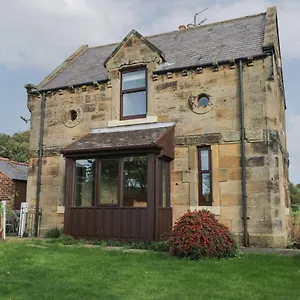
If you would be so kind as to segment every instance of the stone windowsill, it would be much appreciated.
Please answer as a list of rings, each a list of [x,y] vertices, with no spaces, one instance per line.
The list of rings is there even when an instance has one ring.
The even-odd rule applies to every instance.
[[[221,212],[220,206],[190,206],[190,209],[191,211],[198,210],[196,211],[201,210],[207,210],[211,212],[215,215],[220,215],[220,210]]]
[[[145,118],[136,119],[124,120],[114,120],[108,121],[108,127],[114,127],[119,126],[132,125],[143,124],[152,123],[156,123],[158,118],[156,117],[158,116],[148,116]]]

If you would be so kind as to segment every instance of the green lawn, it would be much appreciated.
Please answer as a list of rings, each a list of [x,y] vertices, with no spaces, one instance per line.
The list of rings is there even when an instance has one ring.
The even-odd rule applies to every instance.
[[[161,253],[123,253],[119,251],[107,251],[100,248],[66,247],[48,244],[45,248],[26,247],[29,242],[0,243],[0,299],[119,299],[238,299],[300,299],[300,256],[292,258],[287,257],[252,255],[232,259],[191,261],[184,259],[171,258]]]

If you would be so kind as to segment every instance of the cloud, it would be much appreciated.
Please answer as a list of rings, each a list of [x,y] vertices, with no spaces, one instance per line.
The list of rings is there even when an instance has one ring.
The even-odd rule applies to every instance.
[[[290,158],[290,165],[289,172],[290,180],[295,183],[300,183],[299,171],[300,161],[299,152],[300,154],[300,130],[299,132],[300,124],[300,115],[296,115],[298,116],[291,116],[287,121],[287,125],[288,129],[287,134],[287,140]]]
[[[112,1],[96,0],[13,0],[3,1],[0,13],[0,34],[1,38],[0,53],[0,63],[8,68],[28,67],[37,68],[41,70],[49,71],[53,69],[82,44],[88,44],[92,46],[105,44],[120,41],[133,27],[145,35],[160,33],[177,29],[180,24],[193,23],[193,14],[207,7],[210,8],[202,14],[199,19],[207,17],[209,22],[213,22],[263,12],[269,6],[277,5],[279,17],[282,48],[284,58],[289,59],[300,58],[300,22],[298,16],[300,5],[297,0],[285,1],[222,1],[222,5],[210,1],[188,0],[190,1],[169,0],[163,1],[155,0],[151,1],[141,0],[116,0]],[[293,30],[291,30],[291,20],[293,20]],[[173,4],[168,6],[166,1]]]

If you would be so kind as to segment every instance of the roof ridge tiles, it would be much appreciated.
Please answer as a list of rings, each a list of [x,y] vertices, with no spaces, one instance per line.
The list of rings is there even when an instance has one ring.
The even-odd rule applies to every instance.
[[[14,160],[9,160],[9,163],[16,165],[27,166],[28,166],[28,163],[22,162],[12,161]]]
[[[12,164],[22,165],[24,166],[28,166],[28,163],[23,162],[19,162],[12,160],[8,159],[10,158],[0,157],[1,162],[2,161],[6,161]]]
[[[145,38],[151,38],[174,33],[185,33],[186,31],[195,30],[206,28],[212,26],[221,24],[230,23],[236,21],[242,20],[250,18],[254,18],[259,16],[266,15],[266,12],[252,15],[249,15],[233,19],[226,20],[210,23],[204,25],[200,25],[194,26],[190,28],[187,28],[183,30],[176,30],[168,32],[156,34],[149,36],[145,36]]]

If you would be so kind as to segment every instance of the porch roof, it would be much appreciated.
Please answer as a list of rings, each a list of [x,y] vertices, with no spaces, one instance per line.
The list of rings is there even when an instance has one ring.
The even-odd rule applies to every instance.
[[[158,123],[138,125],[124,126],[109,128],[94,129],[92,132],[81,138],[61,151],[65,156],[88,153],[99,153],[111,151],[132,150],[136,150],[157,149],[162,151],[162,154],[170,158],[174,158],[174,129],[175,123],[171,122],[167,123]]]

